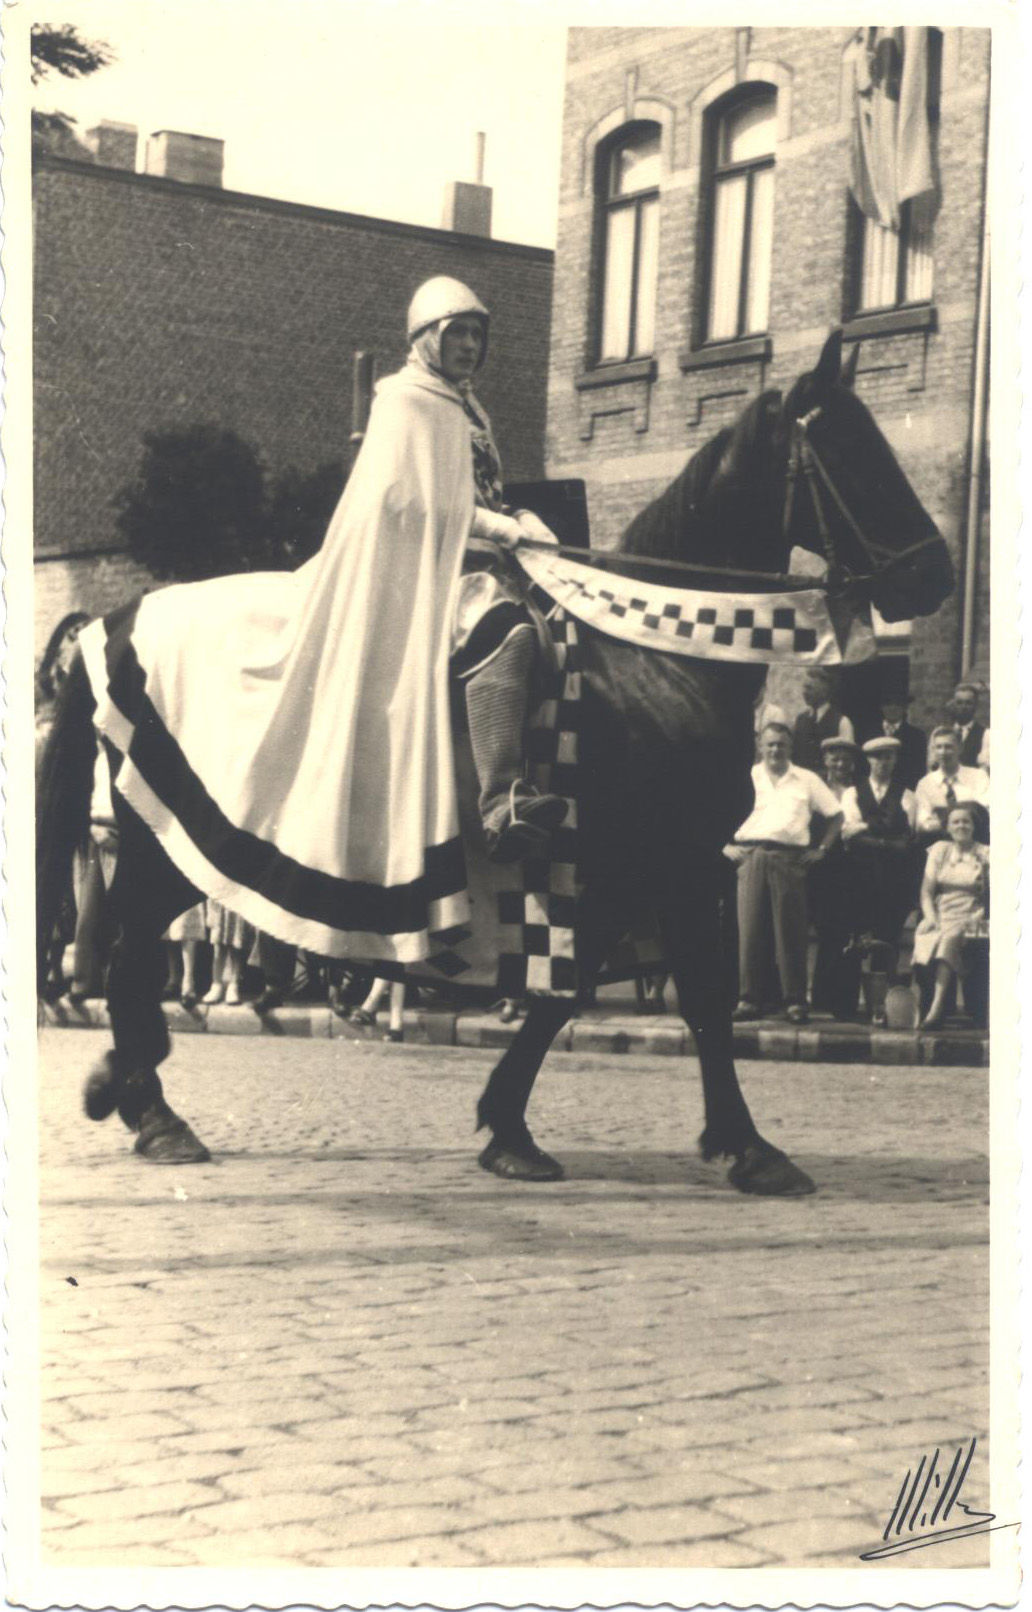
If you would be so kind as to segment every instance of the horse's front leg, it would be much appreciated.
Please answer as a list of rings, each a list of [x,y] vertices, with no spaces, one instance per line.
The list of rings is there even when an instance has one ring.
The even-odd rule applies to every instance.
[[[478,1160],[482,1168],[510,1179],[549,1181],[564,1178],[561,1163],[537,1147],[524,1117],[537,1074],[557,1034],[572,1015],[574,1004],[572,998],[533,998],[517,1035],[491,1073],[477,1108],[478,1129],[487,1126],[493,1134]],[[619,937],[623,926],[619,918],[588,893],[583,897],[577,932],[578,958],[582,986],[593,984],[603,960]]]
[[[814,1181],[758,1133],[739,1083],[733,1055],[734,966],[721,916],[721,898],[728,876],[718,860],[705,860],[686,870],[683,879],[668,881],[658,908],[664,948],[675,982],[680,1009],[693,1034],[700,1066],[706,1119],[698,1144],[703,1158],[730,1157],[733,1161],[727,1178],[738,1190],[764,1195],[797,1196],[815,1191]]]
[[[547,1182],[564,1178],[561,1163],[537,1147],[524,1118],[533,1085],[546,1053],[573,1010],[573,1000],[560,998],[533,998],[515,1038],[492,1071],[477,1106],[478,1128],[489,1127],[492,1137],[477,1159],[481,1167],[504,1178]]]

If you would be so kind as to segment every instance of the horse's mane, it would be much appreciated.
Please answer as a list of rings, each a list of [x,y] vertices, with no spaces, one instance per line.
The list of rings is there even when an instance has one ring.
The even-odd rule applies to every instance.
[[[781,417],[781,393],[768,390],[750,402],[733,425],[724,427],[698,449],[672,483],[630,522],[617,546],[620,552],[660,558],[714,559],[728,555],[729,522],[739,529],[752,513],[750,535],[758,536],[759,495],[776,421]],[[742,562],[749,556],[743,553],[733,557]],[[721,546],[713,550],[715,537]]]

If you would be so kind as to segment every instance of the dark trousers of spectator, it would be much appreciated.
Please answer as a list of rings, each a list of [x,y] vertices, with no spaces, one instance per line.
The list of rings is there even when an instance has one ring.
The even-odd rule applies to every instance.
[[[770,974],[769,961],[772,946],[784,1004],[807,1002],[807,943],[808,937],[806,871],[801,861],[802,848],[754,846],[737,870],[737,901],[739,936],[740,997],[762,1006]]]
[[[851,944],[855,930],[855,892],[849,853],[837,845],[824,860],[811,868],[808,881],[810,906],[817,940],[812,992],[812,1004],[815,1010],[829,1012],[840,1019],[854,1017],[858,1007],[860,979],[860,955]]]
[[[252,955],[269,986],[288,994],[294,985],[297,960],[300,956],[308,982],[317,981],[323,969],[330,984],[341,985],[347,966],[342,960],[322,958],[259,930]]]
[[[922,861],[912,848],[870,843],[858,838],[850,848],[849,855],[852,859],[856,903],[857,933],[884,943],[893,953],[897,953],[903,926],[918,900]]]
[[[106,971],[114,938],[114,926],[107,894],[110,872],[105,879],[105,856],[113,873],[114,854],[104,851],[91,839],[85,848],[80,878],[77,882],[77,914],[74,941],[74,962],[71,989],[73,996],[86,998],[103,994]]]
[[[297,956],[297,947],[259,930],[253,954],[267,984],[287,993],[293,983]]]

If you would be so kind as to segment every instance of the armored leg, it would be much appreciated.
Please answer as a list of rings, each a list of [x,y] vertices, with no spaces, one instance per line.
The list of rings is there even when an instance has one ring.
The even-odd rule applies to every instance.
[[[516,627],[489,661],[471,676],[466,684],[466,700],[472,751],[480,787],[480,810],[491,858],[502,863],[546,852],[549,834],[566,818],[567,804],[560,796],[540,794],[523,776],[523,727],[528,705],[528,688],[536,650],[535,634],[528,623]]]

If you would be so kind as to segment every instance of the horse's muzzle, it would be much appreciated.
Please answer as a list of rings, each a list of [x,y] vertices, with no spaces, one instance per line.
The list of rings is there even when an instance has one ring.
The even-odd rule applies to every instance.
[[[913,552],[897,562],[891,562],[878,574],[871,588],[871,599],[885,622],[892,622],[927,616],[933,613],[953,591],[955,580],[953,563],[946,544],[937,530],[932,537]]]

